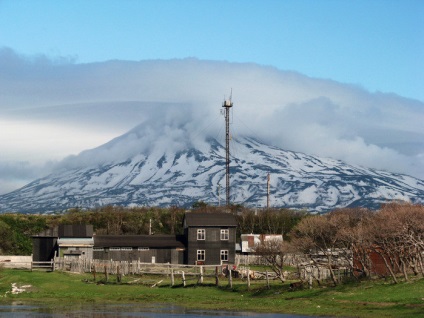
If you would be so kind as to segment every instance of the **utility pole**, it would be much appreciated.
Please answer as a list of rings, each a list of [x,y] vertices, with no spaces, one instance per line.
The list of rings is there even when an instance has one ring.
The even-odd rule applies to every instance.
[[[233,105],[231,98],[231,94],[229,99],[224,101],[222,107],[224,107],[225,111],[226,133],[226,202],[227,208],[230,204],[230,153],[229,149],[230,137],[230,133],[229,129],[230,123],[230,109]]]
[[[270,175],[268,172],[267,177],[267,209],[271,208],[270,207]]]

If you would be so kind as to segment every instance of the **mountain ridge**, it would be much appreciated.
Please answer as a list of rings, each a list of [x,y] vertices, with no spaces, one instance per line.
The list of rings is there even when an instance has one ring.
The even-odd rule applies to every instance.
[[[79,155],[64,160],[60,171],[32,182],[22,188],[0,196],[0,212],[15,211],[27,213],[63,211],[72,208],[93,208],[105,205],[140,206],[179,206],[190,207],[194,202],[203,201],[213,205],[224,204],[225,190],[223,186],[225,182],[225,147],[212,136],[195,145],[189,141],[185,141],[174,147],[159,143],[144,146],[136,142],[144,137],[137,128],[99,147],[84,151]],[[312,212],[326,212],[338,208],[360,206],[375,209],[385,202],[399,200],[424,203],[424,181],[406,175],[346,164],[339,160],[324,158],[286,150],[267,145],[251,137],[240,137],[232,141],[231,172],[231,203],[254,207],[266,207],[267,173],[271,174],[270,199],[271,206],[308,210]],[[108,153],[117,153],[122,150],[121,156],[116,160],[109,159]]]

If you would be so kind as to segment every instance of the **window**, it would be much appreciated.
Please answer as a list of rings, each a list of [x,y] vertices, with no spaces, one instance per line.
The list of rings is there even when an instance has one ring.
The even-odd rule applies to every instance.
[[[205,261],[205,250],[197,250],[197,261]]]
[[[112,251],[119,251],[122,249],[119,247],[110,247],[109,250]]]
[[[221,229],[220,235],[220,239],[223,240],[229,240],[229,229]]]
[[[138,251],[147,251],[150,249],[147,247],[138,247]]]
[[[197,240],[205,240],[205,229],[198,229],[197,232]]]
[[[123,247],[122,246],[121,251],[132,251],[132,247]]]
[[[221,250],[220,253],[220,257],[221,261],[228,261],[228,250]]]

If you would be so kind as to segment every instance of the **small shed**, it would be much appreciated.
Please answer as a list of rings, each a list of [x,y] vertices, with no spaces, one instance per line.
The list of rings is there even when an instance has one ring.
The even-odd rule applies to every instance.
[[[58,231],[58,226],[41,232],[36,235],[32,236],[33,250],[32,255],[33,253],[33,261],[38,262],[42,262],[49,261],[53,259],[55,255],[57,247]]]
[[[93,237],[87,238],[58,238],[57,242],[58,248],[58,256],[66,258],[76,258],[85,257],[91,259],[93,255],[92,254],[94,243]]]

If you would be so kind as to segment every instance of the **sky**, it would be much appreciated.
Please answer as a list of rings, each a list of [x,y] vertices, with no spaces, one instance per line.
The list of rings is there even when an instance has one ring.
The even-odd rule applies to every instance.
[[[181,112],[160,112],[150,104],[202,104],[202,110],[209,114],[232,87],[234,100],[242,107],[242,119],[260,131],[262,137],[284,148],[327,156],[377,168],[388,169],[424,178],[423,128],[424,72],[424,2],[419,0],[317,1],[206,1],[16,1],[0,0],[0,194],[8,192],[52,170],[53,163],[73,154],[98,146],[127,131],[153,114],[165,123],[179,117]],[[291,129],[304,128],[292,138],[280,138],[288,129],[280,126],[282,121]]]

